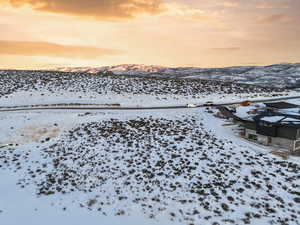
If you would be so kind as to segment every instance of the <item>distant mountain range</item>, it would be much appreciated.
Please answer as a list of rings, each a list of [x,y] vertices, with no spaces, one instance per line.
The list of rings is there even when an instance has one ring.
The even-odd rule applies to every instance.
[[[133,75],[137,76],[140,75],[147,76],[162,77],[198,79],[217,80],[242,83],[253,84],[265,86],[296,88],[300,87],[300,63],[291,64],[285,63],[287,64],[279,64],[267,66],[243,66],[220,68],[208,68],[186,67],[168,68],[168,67],[127,64],[114,66],[94,67],[64,67],[56,68],[57,71],[74,72],[85,72],[90,73],[107,72],[111,72],[117,75]]]

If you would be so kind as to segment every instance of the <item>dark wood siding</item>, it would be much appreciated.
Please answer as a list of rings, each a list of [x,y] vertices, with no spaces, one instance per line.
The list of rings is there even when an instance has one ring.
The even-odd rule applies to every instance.
[[[278,126],[277,133],[278,137],[286,138],[289,139],[294,140],[298,138],[298,130],[297,128],[281,126],[279,128]]]
[[[252,121],[242,121],[242,126],[248,129],[252,130],[256,130],[256,123]]]
[[[299,138],[299,134],[298,130],[300,130],[300,129],[292,127],[282,126],[263,126],[263,124],[259,125],[259,123],[257,123],[250,121],[244,121],[240,124],[244,127],[251,130],[256,130],[257,133],[261,135],[273,137],[279,137],[288,139],[293,140],[295,140]]]
[[[261,135],[273,137],[277,137],[278,133],[277,132],[277,127],[275,126],[270,125],[266,124],[262,125],[263,124],[258,123],[256,129],[257,133]]]

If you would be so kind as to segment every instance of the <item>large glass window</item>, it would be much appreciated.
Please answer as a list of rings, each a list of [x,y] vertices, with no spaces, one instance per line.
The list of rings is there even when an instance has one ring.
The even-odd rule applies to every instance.
[[[297,137],[300,137],[300,129],[298,129],[297,132]]]
[[[248,137],[249,139],[257,141],[258,140],[258,136],[254,134],[249,134]]]
[[[300,140],[298,141],[296,141],[295,144],[295,149],[296,149],[300,148]]]

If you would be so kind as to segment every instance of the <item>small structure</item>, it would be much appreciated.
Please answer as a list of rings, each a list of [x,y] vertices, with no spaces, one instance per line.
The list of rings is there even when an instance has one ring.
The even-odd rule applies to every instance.
[[[252,103],[249,101],[243,101],[245,102],[241,102],[240,105],[243,106],[250,106]]]

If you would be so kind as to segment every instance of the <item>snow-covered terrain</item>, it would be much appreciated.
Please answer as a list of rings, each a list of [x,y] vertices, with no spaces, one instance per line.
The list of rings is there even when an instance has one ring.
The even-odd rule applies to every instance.
[[[4,113],[0,115],[1,125],[1,144],[10,143],[14,145],[2,148],[0,152],[0,165],[1,189],[0,216],[6,225],[24,223],[29,224],[48,224],[44,219],[45,214],[61,217],[67,216],[56,224],[79,224],[76,220],[78,212],[85,217],[84,222],[90,224],[126,224],[212,224],[216,222],[220,224],[298,224],[300,211],[299,186],[299,160],[285,161],[268,154],[269,150],[241,140],[227,127],[221,127],[222,123],[203,110],[191,110],[179,111],[171,110],[158,112],[97,113],[63,112]],[[20,212],[19,218],[13,216]],[[115,219],[122,215],[124,219]]]
[[[123,74],[128,75],[164,77],[183,78],[204,79],[243,83],[260,85],[265,86],[281,87],[300,88],[300,63],[297,64],[279,64],[267,66],[246,66],[222,68],[198,68],[188,67],[170,68],[158,66],[153,66],[129,64],[115,66],[97,67],[93,68],[89,67],[77,67],[73,68],[65,67],[57,68],[54,70],[69,72],[83,72],[94,73],[108,71],[119,75]]]
[[[14,112],[0,112],[0,224],[9,225],[27,224],[32,225],[44,224],[75,225],[79,224],[100,225],[163,225],[248,224],[300,224],[299,158],[282,159],[271,154],[272,149],[247,142],[239,137],[237,127],[222,126],[224,121],[213,116],[213,109],[198,109],[127,111],[82,111],[70,110]],[[109,75],[27,71],[3,71],[0,75],[0,106],[8,106],[28,104],[75,102],[104,104],[119,103],[126,105],[158,105],[196,102],[203,101],[226,101],[243,97],[261,97],[285,95],[284,90],[210,81],[144,78]]]
[[[203,103],[207,101],[215,101],[219,102],[230,101],[252,98],[278,96],[287,94],[285,90],[272,88],[221,82],[217,81],[195,80],[168,79],[156,78],[132,77],[104,74],[100,73],[92,75],[88,73],[70,73],[58,72],[36,71],[3,71],[0,75],[0,102],[1,106],[6,106],[30,104],[74,103],[113,104],[120,104],[126,106],[137,106],[141,105],[145,106],[154,105],[174,105],[192,103]]]

